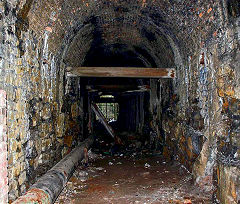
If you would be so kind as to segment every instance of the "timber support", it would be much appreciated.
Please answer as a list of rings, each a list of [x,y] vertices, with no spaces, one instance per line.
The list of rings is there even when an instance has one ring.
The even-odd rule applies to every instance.
[[[117,77],[124,78],[122,77],[133,78],[175,78],[175,69],[173,68],[143,68],[123,67],[68,67],[67,70],[68,76],[92,77]]]

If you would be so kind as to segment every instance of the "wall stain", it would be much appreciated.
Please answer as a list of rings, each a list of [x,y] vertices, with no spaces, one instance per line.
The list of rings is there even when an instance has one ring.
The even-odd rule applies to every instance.
[[[25,51],[24,52],[23,42],[21,38],[21,35],[22,31],[26,32],[29,28],[29,23],[28,14],[31,8],[33,1],[34,0],[27,0],[25,4],[23,6],[19,11],[17,15],[17,18],[15,26],[16,31],[16,35],[19,41],[19,43],[18,47],[20,52],[20,56],[23,56]]]

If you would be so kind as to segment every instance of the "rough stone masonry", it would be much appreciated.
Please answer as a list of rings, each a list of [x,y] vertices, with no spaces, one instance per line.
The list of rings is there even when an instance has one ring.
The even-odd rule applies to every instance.
[[[8,187],[7,168],[7,137],[6,118],[6,92],[2,90],[0,90],[0,170],[0,179],[0,199],[2,203],[7,203],[8,201]]]

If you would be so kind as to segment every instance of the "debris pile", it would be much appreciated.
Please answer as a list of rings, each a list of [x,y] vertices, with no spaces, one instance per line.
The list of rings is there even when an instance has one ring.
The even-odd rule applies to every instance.
[[[137,152],[118,153],[114,156],[106,155],[98,156],[98,158],[87,166],[81,166],[77,168],[72,177],[59,197],[56,203],[58,204],[62,203],[87,204],[94,203],[98,204],[103,203],[125,204],[132,203],[146,204],[157,203],[177,203],[181,204],[202,203],[210,203],[210,194],[204,194],[191,183],[191,174],[180,164],[176,162],[169,164],[162,156],[154,155],[150,152],[145,152],[139,151]]]

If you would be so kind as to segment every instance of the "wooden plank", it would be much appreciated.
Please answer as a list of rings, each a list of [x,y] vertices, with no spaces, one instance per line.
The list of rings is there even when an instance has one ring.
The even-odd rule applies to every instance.
[[[135,90],[145,90],[150,89],[150,86],[148,85],[136,86],[138,85],[95,85],[89,86],[90,85],[86,86],[86,89],[90,91],[94,91],[109,92],[120,92]]]
[[[138,78],[174,78],[175,76],[175,69],[173,68],[143,68],[123,67],[69,67],[67,68],[68,76],[93,77],[119,77]]]
[[[104,126],[109,133],[113,138],[115,138],[115,134],[112,128],[108,123],[106,118],[105,117],[102,113],[101,111],[95,103],[92,103],[91,106],[91,108],[98,117],[99,117],[100,121]]]

